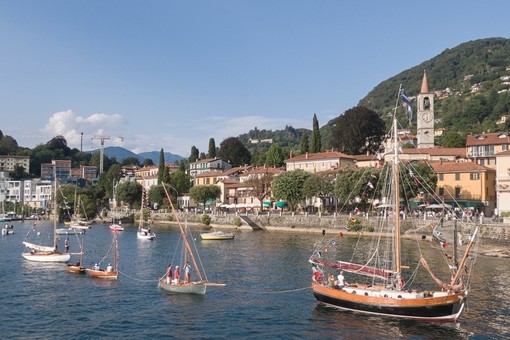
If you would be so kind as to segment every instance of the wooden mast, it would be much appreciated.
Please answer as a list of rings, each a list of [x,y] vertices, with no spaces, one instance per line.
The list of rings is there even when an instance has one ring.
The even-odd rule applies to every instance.
[[[170,203],[172,211],[172,213],[178,224],[180,229],[181,235],[183,239],[183,244],[185,247],[189,256],[190,257],[196,272],[201,282],[202,281],[203,281],[202,275],[199,267],[197,263],[192,250],[187,240],[187,236],[185,231],[179,219],[178,215],[175,211],[171,198],[166,188],[166,187],[165,183],[162,183],[166,195]]]
[[[400,279],[401,269],[401,252],[400,229],[400,208],[399,185],[399,166],[398,149],[397,122],[396,113],[398,105],[399,98],[401,94],[402,89],[402,85],[400,85],[396,103],[394,111],[393,120],[393,136],[394,158],[392,166],[395,186],[394,187],[394,198],[395,200],[394,205],[395,227],[394,231],[395,255],[395,270],[397,275],[397,279]]]

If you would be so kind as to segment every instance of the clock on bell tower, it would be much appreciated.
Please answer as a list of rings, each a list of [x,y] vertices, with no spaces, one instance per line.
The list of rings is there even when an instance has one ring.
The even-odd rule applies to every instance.
[[[426,71],[424,71],[421,90],[417,97],[417,148],[434,148],[434,94],[429,91]]]

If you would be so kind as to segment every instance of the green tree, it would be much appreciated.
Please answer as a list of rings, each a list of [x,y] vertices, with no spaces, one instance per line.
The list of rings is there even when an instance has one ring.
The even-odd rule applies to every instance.
[[[246,147],[239,138],[233,137],[229,137],[222,141],[218,152],[218,156],[224,160],[228,162],[233,166],[242,166],[246,164],[251,164],[251,157],[250,153]]]
[[[18,144],[16,140],[12,137],[7,135],[3,135],[3,134],[0,130],[0,155],[15,155],[17,151],[18,147]]]
[[[166,196],[164,189],[162,184],[158,185],[156,185],[151,187],[149,190],[148,195],[148,199],[149,201],[152,205],[157,204],[159,208],[163,207],[165,202]],[[168,193],[171,194],[171,192]]]
[[[342,115],[336,118],[332,130],[331,145],[340,151],[352,155],[370,153],[375,153],[379,148],[386,131],[384,121],[373,111],[362,106],[358,106],[348,110]]]
[[[190,189],[191,184],[191,177],[187,174],[185,172],[179,171],[175,171],[170,174],[170,182],[172,186],[176,189],[179,194],[187,193]]]
[[[188,157],[189,163],[193,163],[197,161],[199,158],[199,150],[194,146],[191,147],[191,152],[189,158]]]
[[[454,132],[447,132],[443,138],[442,139],[442,147],[447,148],[462,148],[466,146],[466,136],[461,135],[461,134]]]
[[[116,188],[116,192],[117,200],[129,205],[132,208],[140,208],[141,204],[142,189],[142,185],[136,182],[123,182],[119,184]]]
[[[215,158],[216,156],[216,147],[214,138],[210,138],[209,143],[208,152],[207,157],[210,158]]]
[[[168,179],[167,174],[168,174],[165,162],[165,160],[163,148],[160,151],[159,159],[158,174],[158,184],[164,183],[168,183]]]
[[[300,169],[296,170],[284,172],[274,177],[271,185],[272,189],[273,197],[278,200],[283,200],[287,202],[291,210],[294,211],[299,203],[304,201],[305,197],[303,190],[303,185],[307,178],[311,176],[311,174]]]
[[[311,138],[310,145],[310,152],[312,153],[316,153],[321,152],[322,147],[321,144],[321,139],[319,125],[316,113],[314,113],[313,120],[313,125]]]
[[[310,151],[309,142],[309,138],[310,138],[307,132],[305,131],[304,131],[301,136],[300,143],[300,148],[301,154],[305,154],[309,152]]]
[[[221,188],[215,185],[200,185],[191,188],[189,193],[191,198],[197,202],[203,203],[204,211],[205,212],[207,201],[211,199],[215,200],[215,199],[219,198],[221,194]]]
[[[121,163],[122,166],[139,166],[140,164],[140,162],[138,158],[134,157],[127,157],[123,159]]]
[[[265,163],[269,166],[280,167],[284,165],[284,157],[283,150],[276,144],[272,144],[266,154],[266,158]]]
[[[334,194],[339,200],[345,204],[350,204],[354,203],[355,199],[359,199],[359,206],[364,209],[368,207],[369,198],[379,198],[381,189],[378,184],[378,180],[380,177],[380,169],[371,168],[357,169],[346,168],[341,170],[337,173],[334,188]]]
[[[18,164],[14,166],[14,170],[11,172],[9,172],[9,176],[10,176],[12,180],[18,181],[25,178],[29,178],[30,176],[31,175],[26,172],[24,167]]]
[[[154,163],[152,159],[148,158],[146,158],[143,162],[143,164],[141,165],[145,166],[143,167],[150,166],[154,165]]]
[[[310,198],[317,197],[321,199],[321,205],[324,206],[324,200],[333,196],[334,190],[334,183],[335,175],[330,173],[316,173],[307,178],[303,185],[303,193],[306,198]]]

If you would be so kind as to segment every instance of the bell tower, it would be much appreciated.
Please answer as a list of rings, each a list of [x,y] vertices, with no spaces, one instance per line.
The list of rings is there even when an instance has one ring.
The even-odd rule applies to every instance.
[[[424,72],[420,94],[417,95],[417,148],[434,148],[434,94],[429,91],[427,75],[426,70]]]

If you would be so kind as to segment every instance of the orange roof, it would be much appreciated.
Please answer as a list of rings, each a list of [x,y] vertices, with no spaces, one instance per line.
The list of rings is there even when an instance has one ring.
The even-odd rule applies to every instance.
[[[483,133],[485,134],[472,135],[468,135],[466,141],[466,146],[468,147],[472,146],[485,145],[493,145],[506,144],[510,144],[510,134],[506,133]]]
[[[402,152],[404,154],[428,154],[434,156],[455,156],[466,157],[467,153],[465,148],[411,148],[407,149],[403,149]]]
[[[224,172],[220,171],[209,171],[201,173],[194,177],[215,177],[226,176],[226,174]]]
[[[491,168],[480,165],[473,162],[431,162],[430,164],[433,169],[436,173],[461,172],[487,172],[485,171],[495,172],[495,170]]]
[[[246,171],[245,175],[265,174],[278,174],[282,172],[282,170],[278,168],[270,167],[257,167]]]
[[[354,159],[354,157],[340,152],[332,151],[324,151],[326,152],[314,153],[308,153],[299,155],[285,160],[286,164],[288,162],[294,162],[308,160],[316,160],[339,159],[343,158],[348,159]]]

